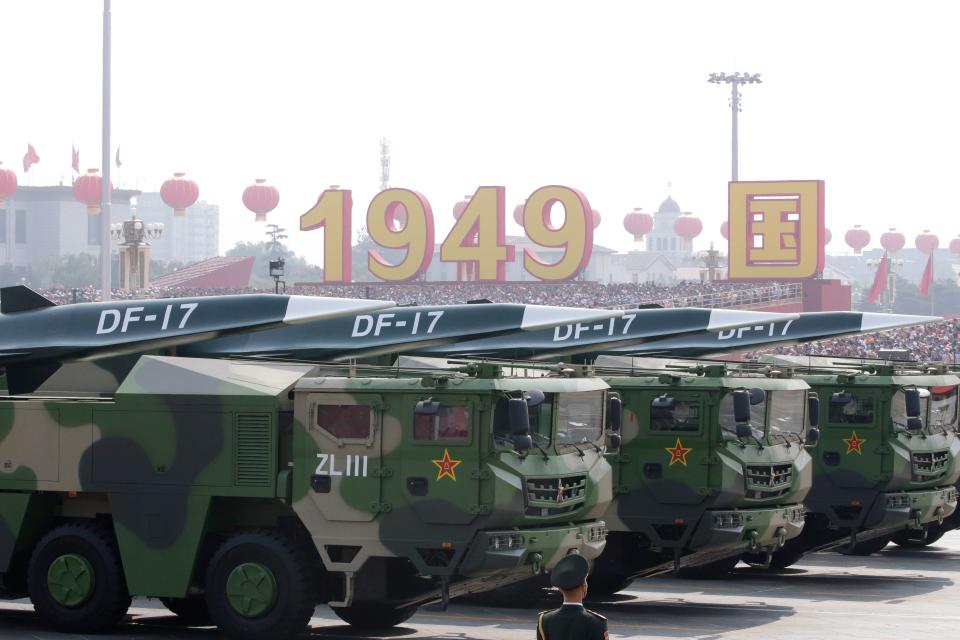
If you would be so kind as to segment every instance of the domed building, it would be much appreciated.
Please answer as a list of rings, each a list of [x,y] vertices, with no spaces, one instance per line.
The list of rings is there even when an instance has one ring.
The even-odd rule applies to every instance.
[[[646,251],[660,254],[671,259],[674,264],[679,265],[683,260],[692,254],[692,243],[677,235],[674,229],[675,222],[682,214],[680,205],[669,195],[659,206],[653,217],[654,221],[653,230],[646,235]]]

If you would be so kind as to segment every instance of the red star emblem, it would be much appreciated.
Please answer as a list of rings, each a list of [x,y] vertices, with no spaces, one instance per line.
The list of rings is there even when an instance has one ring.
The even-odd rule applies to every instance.
[[[864,439],[859,439],[855,431],[853,431],[852,436],[847,439],[842,439],[848,446],[846,453],[849,455],[851,452],[855,452],[859,455],[862,455],[861,447],[867,441]]]
[[[462,461],[453,459],[450,456],[449,451],[445,449],[442,459],[436,459],[432,460],[433,464],[437,466],[438,470],[437,480],[439,481],[445,477],[448,477],[454,481],[457,479],[455,472],[456,467],[460,465]]]
[[[672,448],[664,448],[671,456],[668,467],[678,462],[685,466],[687,466],[686,456],[694,449],[690,448],[684,448],[679,437],[678,436],[675,446]]]

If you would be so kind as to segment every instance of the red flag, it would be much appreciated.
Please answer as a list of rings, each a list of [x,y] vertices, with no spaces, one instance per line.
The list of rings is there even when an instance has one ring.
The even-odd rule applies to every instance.
[[[72,149],[72,165],[73,171],[80,173],[79,162],[79,150],[74,146]]]
[[[878,266],[872,286],[867,298],[871,303],[875,303],[886,290],[888,286],[889,270],[889,259],[885,254]]]
[[[929,297],[929,291],[933,281],[933,256],[932,252],[928,259],[928,261],[921,278],[919,289],[920,293],[925,297]]]
[[[118,146],[116,151],[115,158],[115,163],[117,168],[120,168],[122,164],[120,158],[120,149]]]
[[[23,168],[25,174],[33,164],[37,163],[40,159],[32,145],[28,143],[28,149],[23,159]]]

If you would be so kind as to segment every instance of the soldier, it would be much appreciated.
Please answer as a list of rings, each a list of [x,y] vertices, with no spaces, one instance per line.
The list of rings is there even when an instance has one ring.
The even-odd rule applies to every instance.
[[[587,593],[587,576],[589,572],[589,563],[583,556],[572,554],[560,560],[551,574],[551,583],[563,593],[563,605],[555,610],[538,614],[537,640],[606,640],[608,635],[606,618],[585,608],[582,603]]]

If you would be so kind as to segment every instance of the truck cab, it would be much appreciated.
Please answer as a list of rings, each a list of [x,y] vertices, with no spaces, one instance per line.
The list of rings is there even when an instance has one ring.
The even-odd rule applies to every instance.
[[[811,405],[808,384],[784,372],[748,373],[717,364],[662,371],[634,370],[628,375],[602,375],[622,400],[621,445],[608,455],[614,470],[614,502],[603,517],[609,529],[607,547],[599,559],[590,585],[594,593],[613,593],[635,577],[675,569],[688,573],[725,571],[731,569],[745,551],[768,555],[799,534],[803,525],[803,500],[812,485],[812,461],[808,451],[808,409]]]
[[[857,555],[868,555],[883,548],[895,536],[937,525],[955,511],[957,499],[956,483],[960,474],[957,458],[960,448],[957,434],[958,378],[941,366],[890,363],[805,370],[799,374],[820,395],[820,442],[814,454],[814,484],[805,502],[808,510],[803,534],[779,552],[773,564],[777,567],[789,566],[807,551],[834,548]]]

